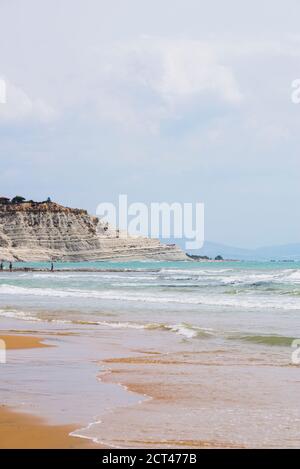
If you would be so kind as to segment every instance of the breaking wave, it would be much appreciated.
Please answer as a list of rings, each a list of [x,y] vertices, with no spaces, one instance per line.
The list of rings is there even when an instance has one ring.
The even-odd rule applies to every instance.
[[[132,322],[110,321],[76,320],[69,319],[71,320],[52,318],[42,318],[27,312],[14,310],[0,310],[0,317],[10,318],[33,322],[47,322],[61,324],[92,325],[118,329],[150,330],[157,330],[173,332],[188,339],[199,337],[200,338],[211,337],[213,333],[212,329],[204,328],[186,323],[173,324],[157,323],[147,323],[145,324]]]
[[[300,310],[300,302],[294,292],[288,300],[282,295],[247,295],[239,296],[235,295],[233,296],[208,292],[202,295],[191,292],[185,294],[176,292],[172,293],[160,291],[152,295],[144,293],[147,291],[139,292],[131,290],[126,291],[109,289],[103,290],[84,290],[72,288],[59,289],[51,288],[23,287],[4,284],[0,286],[0,294],[15,295],[67,298],[78,298],[99,299],[113,301],[165,304],[172,303],[177,304],[213,306],[250,309],[255,308],[262,308],[290,310]]]
[[[233,338],[238,340],[255,344],[258,344],[272,346],[283,346],[290,347],[292,343],[295,339],[295,337],[284,336],[280,335],[240,335]]]

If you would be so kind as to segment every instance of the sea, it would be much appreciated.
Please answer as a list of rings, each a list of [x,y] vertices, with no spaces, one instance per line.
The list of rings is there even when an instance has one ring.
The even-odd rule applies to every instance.
[[[46,349],[9,352],[7,364],[1,367],[1,403],[41,416],[53,423],[76,423],[75,437],[88,438],[107,447],[131,448],[142,447],[297,447],[300,442],[300,354],[297,347],[300,343],[300,262],[187,261],[175,262],[136,262],[55,263],[53,273],[47,263],[14,264],[14,268],[37,269],[33,271],[0,272],[0,323],[2,330],[17,333],[29,333],[41,336],[50,347]]]

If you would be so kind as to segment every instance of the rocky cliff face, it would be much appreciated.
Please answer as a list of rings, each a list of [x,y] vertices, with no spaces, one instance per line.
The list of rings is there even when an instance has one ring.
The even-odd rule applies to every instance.
[[[144,259],[167,260],[187,260],[186,255],[176,246],[163,245],[157,240],[140,237],[125,237],[103,224],[97,217],[92,217],[84,210],[67,208],[51,202],[40,203],[30,202],[16,204],[0,204],[0,259],[5,260],[36,261],[48,261],[52,260],[73,261],[120,260]]]

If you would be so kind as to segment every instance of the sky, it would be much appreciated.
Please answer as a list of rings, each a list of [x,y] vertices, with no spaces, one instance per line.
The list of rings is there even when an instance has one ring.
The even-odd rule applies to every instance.
[[[299,170],[300,106],[291,101],[292,81],[300,77],[300,39],[299,26],[300,4],[295,0],[281,2],[254,0],[250,2],[210,0],[109,0],[0,0],[0,76],[6,81],[7,101],[0,106],[0,196],[24,195],[28,199],[43,200],[49,196],[58,203],[87,209],[93,215],[99,202],[117,202],[118,194],[127,194],[129,202],[203,202],[205,206],[205,238],[210,241],[250,248],[266,245],[300,242],[300,219],[297,208],[300,197]]]

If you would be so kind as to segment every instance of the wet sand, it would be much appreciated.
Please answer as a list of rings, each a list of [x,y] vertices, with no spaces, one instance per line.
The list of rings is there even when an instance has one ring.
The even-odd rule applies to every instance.
[[[215,350],[208,354],[197,351],[167,352],[134,350],[131,356],[103,360],[109,368],[109,372],[102,377],[102,381],[123,385],[128,391],[141,396],[141,401],[136,405],[120,408],[101,417],[101,423],[80,432],[82,435],[97,434],[100,441],[124,448],[237,448],[296,447],[298,431],[296,406],[298,383],[297,370],[284,364],[279,359],[275,364],[274,357],[258,352],[254,357],[254,350],[245,351],[241,357],[236,355],[237,351],[233,346],[232,350]],[[286,404],[287,391],[286,386],[287,380],[291,383],[288,393],[291,406]],[[281,424],[276,432],[270,423],[274,420]]]
[[[34,348],[51,347],[51,345],[48,345],[41,342],[42,339],[39,337],[19,335],[9,335],[5,334],[5,335],[0,334],[0,340],[4,340],[6,347],[6,349],[10,350],[23,349]]]
[[[16,385],[9,388],[20,397],[12,400],[3,397],[0,409],[0,448],[101,448],[105,447],[132,448],[211,448],[298,447],[299,423],[299,388],[298,369],[290,365],[285,349],[274,350],[229,342],[224,348],[212,341],[202,341],[191,347],[190,341],[179,341],[175,334],[166,335],[164,331],[149,332],[124,329],[99,330],[90,327],[81,333],[78,325],[72,331],[38,323],[38,330],[16,332],[17,323],[10,320],[2,336],[11,348],[43,347],[42,340],[58,345],[47,349],[11,351],[12,360],[8,365],[13,376],[17,373]],[[28,413],[20,414],[20,403]],[[100,444],[92,443],[92,439]]]
[[[0,449],[70,449],[99,448],[99,445],[94,445],[91,441],[71,436],[70,433],[76,429],[79,425],[48,425],[42,419],[26,414],[19,413],[5,406],[0,406]],[[41,342],[42,338],[33,336],[0,334],[0,339],[5,341],[7,350],[52,347],[52,345],[48,345]]]
[[[90,440],[86,440],[68,435],[76,429],[76,425],[60,426],[48,425],[41,420],[30,415],[18,413],[3,406],[0,409],[0,449],[72,449],[97,448]]]

